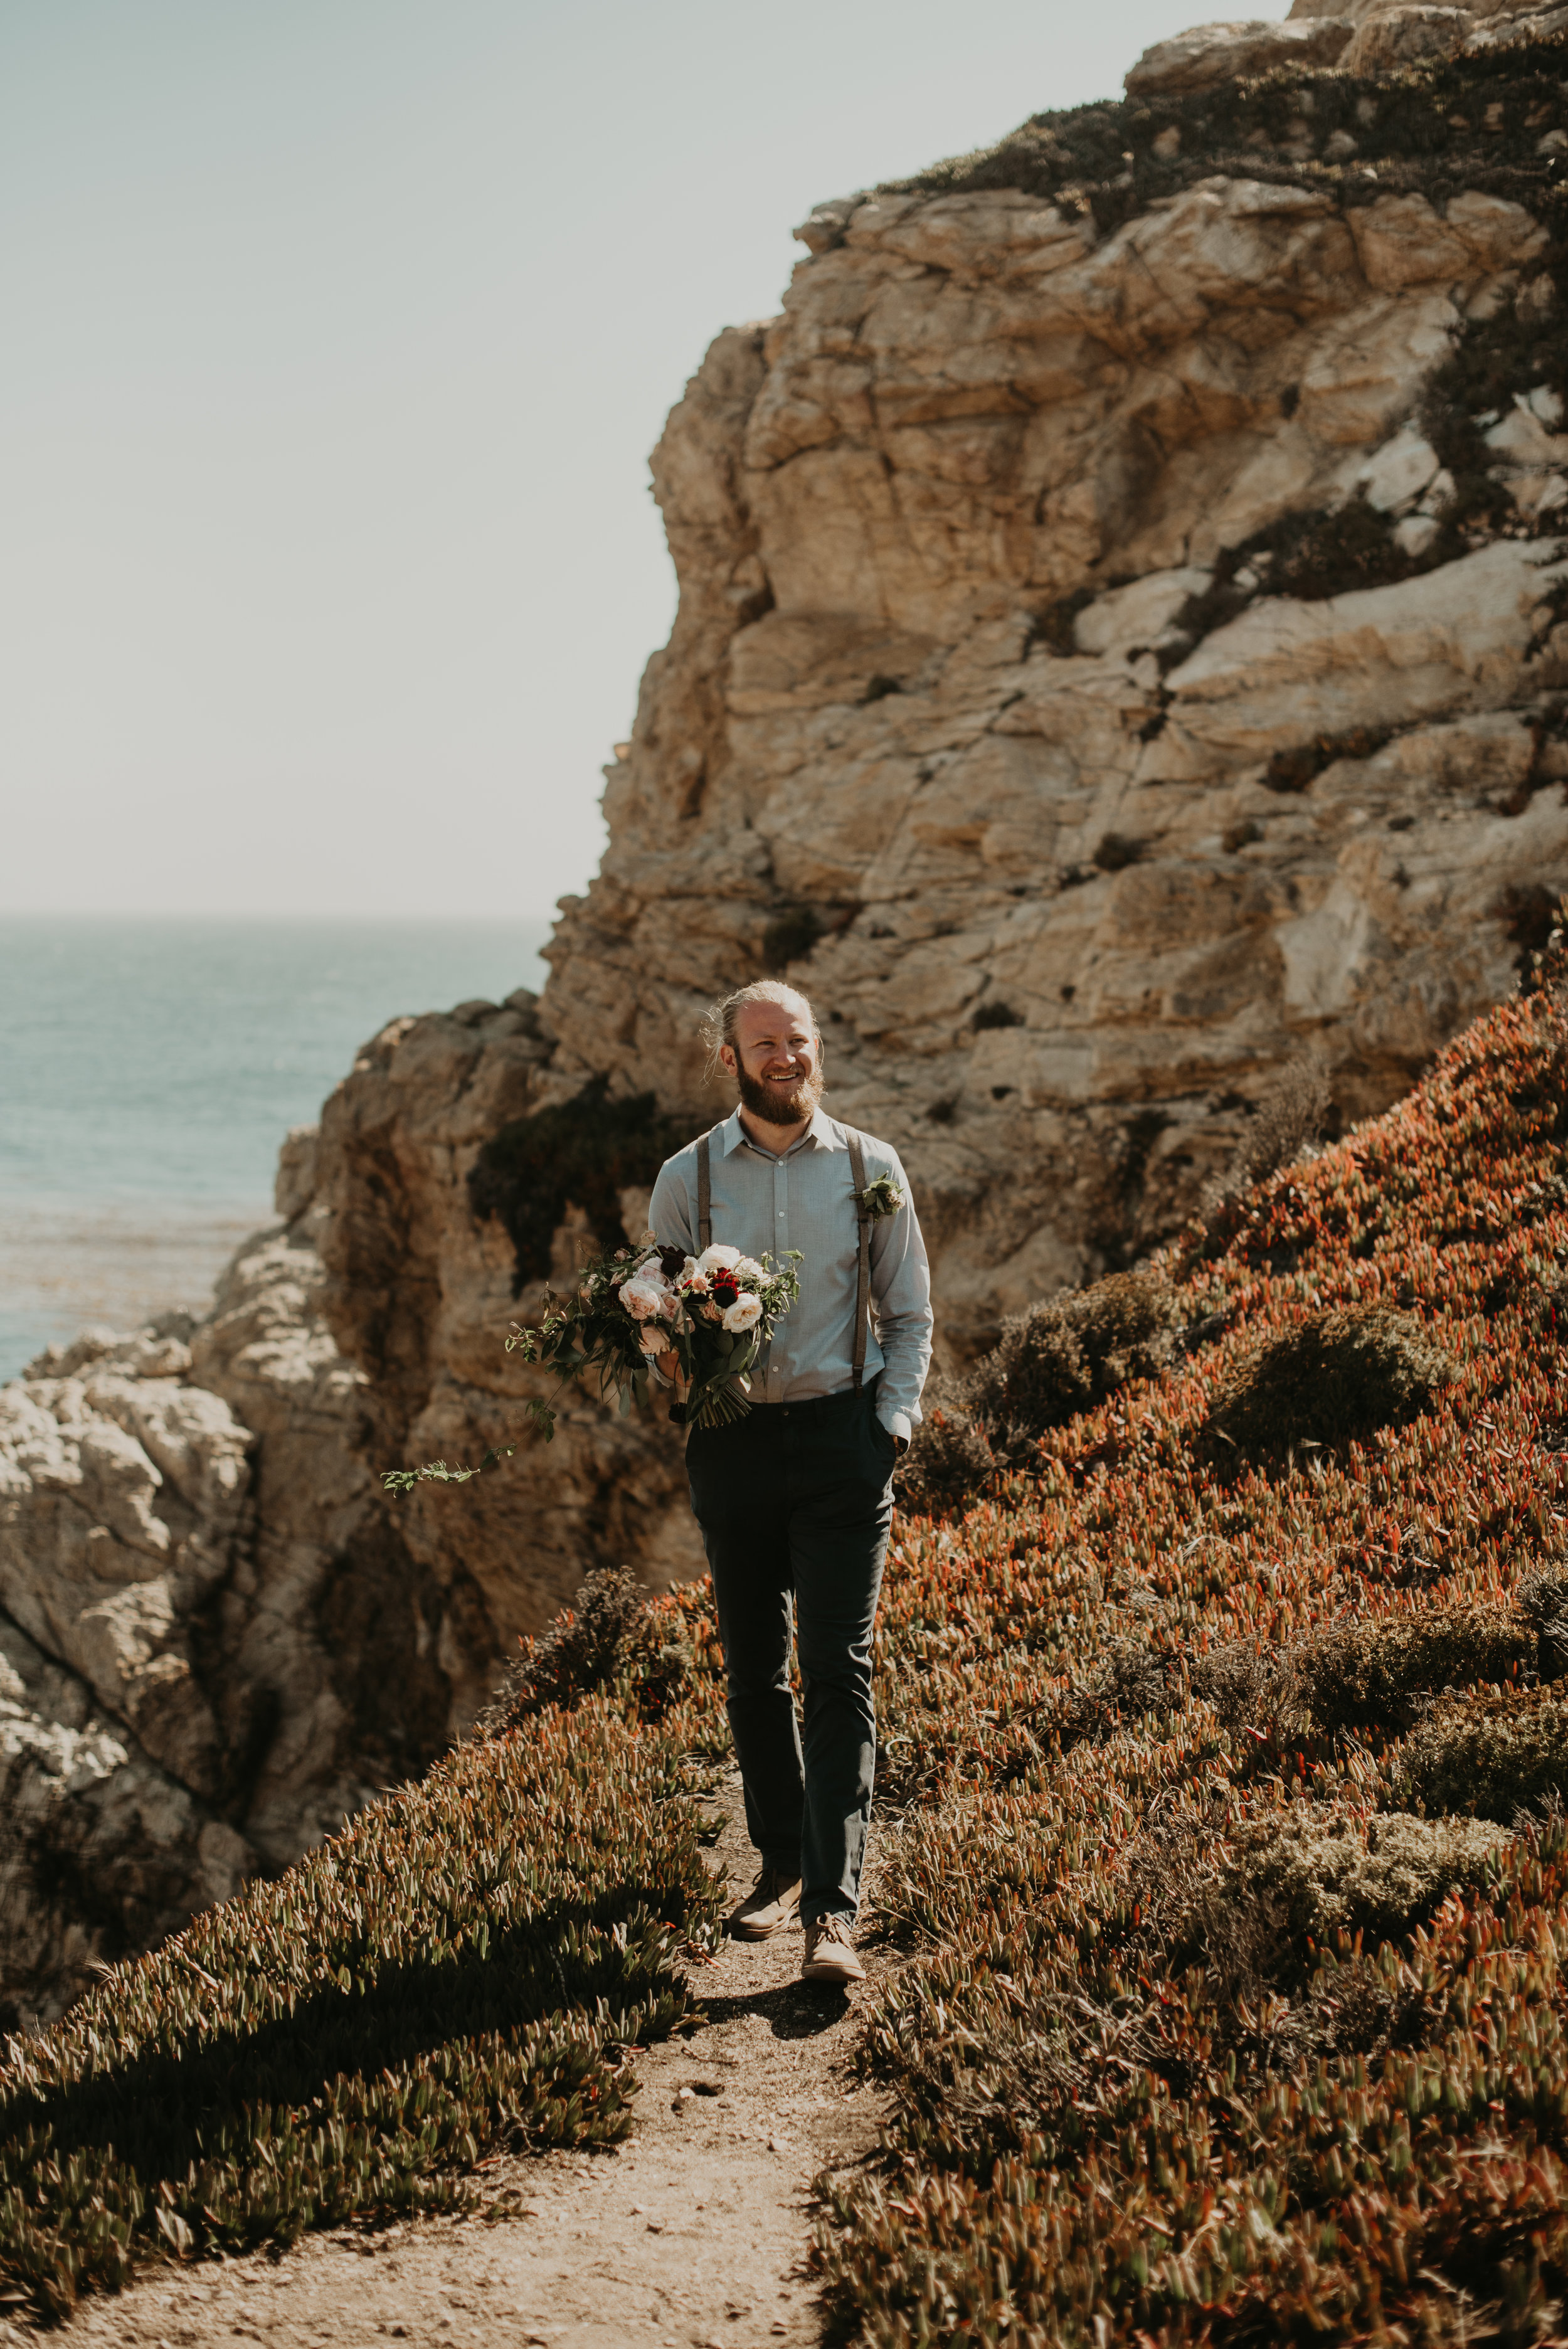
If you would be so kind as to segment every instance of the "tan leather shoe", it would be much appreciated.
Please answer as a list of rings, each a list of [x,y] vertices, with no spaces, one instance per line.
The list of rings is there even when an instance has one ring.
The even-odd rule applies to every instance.
[[[750,1893],[729,1913],[727,1929],[733,1937],[752,1940],[765,1940],[797,1920],[802,1886],[799,1877],[789,1878],[784,1871],[765,1866],[759,1872]]]
[[[849,1939],[849,1929],[842,1920],[830,1918],[805,1928],[805,1949],[800,1976],[805,1981],[846,1988],[865,1979],[864,1969]]]

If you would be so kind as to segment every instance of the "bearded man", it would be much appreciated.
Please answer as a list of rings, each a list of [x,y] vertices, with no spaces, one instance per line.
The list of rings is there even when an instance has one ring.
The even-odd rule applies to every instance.
[[[755,1257],[799,1250],[799,1295],[750,1373],[751,1411],[729,1426],[691,1429],[686,1456],[691,1495],[712,1573],[727,1671],[728,1715],[744,1785],[748,1828],[762,1864],[754,1887],[728,1920],[739,1938],[766,1939],[799,1916],[805,1930],[803,1978],[844,1986],[864,1978],[852,1941],[874,1776],[872,1641],[892,1512],[891,1473],[916,1423],[932,1348],[928,1263],[903,1166],[892,1146],[832,1120],[821,1111],[823,1044],[809,1001],[789,987],[765,981],[737,991],[711,1014],[710,1053],[738,1088],[738,1111],[662,1166],[649,1213],[657,1241],[694,1255],[717,1241]],[[803,1692],[804,1733],[798,1727],[789,1673],[793,1628]]]

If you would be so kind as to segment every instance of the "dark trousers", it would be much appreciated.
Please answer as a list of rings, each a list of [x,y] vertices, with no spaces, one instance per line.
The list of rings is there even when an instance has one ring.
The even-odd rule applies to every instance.
[[[692,1430],[686,1455],[692,1499],[711,1568],[727,1669],[728,1714],[744,1785],[748,1832],[765,1864],[802,1876],[802,1922],[855,1918],[874,1775],[875,1724],[872,1693],[872,1634],[892,1510],[891,1477],[895,1441],[874,1416],[874,1386],[801,1403],[758,1406],[730,1427]],[[804,1707],[803,1736],[797,1723],[789,1674],[791,1628],[797,1643]]]

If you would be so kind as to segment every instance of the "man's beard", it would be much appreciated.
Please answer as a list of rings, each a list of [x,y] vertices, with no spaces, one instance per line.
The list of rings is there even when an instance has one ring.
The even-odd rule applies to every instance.
[[[779,1127],[807,1121],[814,1114],[825,1087],[821,1069],[815,1069],[805,1078],[778,1083],[752,1077],[743,1067],[738,1071],[738,1084],[742,1105],[761,1120]]]

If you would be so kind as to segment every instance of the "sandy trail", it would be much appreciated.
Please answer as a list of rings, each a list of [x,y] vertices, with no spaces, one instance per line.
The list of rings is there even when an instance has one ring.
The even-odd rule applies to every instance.
[[[881,2099],[851,2075],[857,2000],[800,1984],[799,1929],[760,1944],[725,1942],[717,1965],[693,1972],[706,2018],[694,2031],[634,2059],[641,2085],[632,2138],[614,2154],[497,2157],[478,2181],[506,2212],[313,2235],[276,2260],[266,2254],[152,2270],[123,2296],[88,2302],[56,2338],[64,2349],[201,2349],[219,2343],[364,2344],[549,2344],[551,2349],[707,2349],[819,2343],[823,2317],[806,2269],[811,2181],[822,2168],[855,2162],[875,2146]],[[756,1865],[744,1831],[738,1780],[731,1777],[716,1798],[727,1821],[709,1858],[744,1889]],[[873,1941],[861,1951],[873,1982],[899,1961]]]

